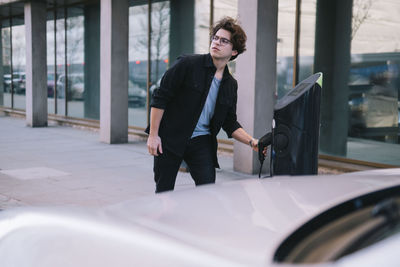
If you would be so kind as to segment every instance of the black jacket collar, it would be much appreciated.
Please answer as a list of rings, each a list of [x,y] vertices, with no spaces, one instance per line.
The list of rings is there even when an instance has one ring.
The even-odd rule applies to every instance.
[[[212,60],[210,53],[209,53],[205,55],[205,59],[204,64],[205,67],[212,68],[214,73],[215,73],[216,69]],[[226,80],[226,79],[231,77],[231,75],[228,66],[226,65],[224,69],[224,72],[222,80]]]

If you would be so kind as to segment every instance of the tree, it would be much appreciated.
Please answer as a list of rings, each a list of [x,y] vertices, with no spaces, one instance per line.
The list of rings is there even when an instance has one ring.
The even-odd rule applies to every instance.
[[[6,28],[2,28],[2,47],[3,51],[1,51],[2,53],[2,58],[3,62],[2,63],[4,67],[7,66],[8,66],[8,72],[10,72],[11,56],[10,36],[10,28],[8,27]],[[4,68],[4,72],[7,72],[6,68],[5,70]]]
[[[168,48],[169,26],[169,18],[170,14],[169,9],[169,1],[160,1],[162,2],[152,3],[151,6],[151,38],[150,42],[151,56],[151,61],[155,63],[155,71],[154,75],[151,75],[151,83],[156,83],[160,75],[160,69],[159,64],[162,59],[168,57]],[[149,45],[147,34],[137,34],[134,41],[136,45],[132,46],[136,49],[134,50],[140,51],[147,54],[147,50]],[[137,11],[132,15],[147,14],[148,12],[148,5],[144,5],[140,7],[137,7]],[[141,29],[147,29],[148,25],[148,16],[141,16],[140,21]]]
[[[153,82],[157,82],[159,75],[159,61],[163,58],[167,57],[168,53],[168,49],[166,49],[165,45],[168,44],[169,26],[169,3],[166,1],[162,2],[152,5],[152,32],[151,36],[152,42],[152,49],[156,66],[155,67],[155,73]]]
[[[353,0],[353,9],[352,24],[351,41],[354,38],[361,25],[370,17],[369,11],[372,5],[372,0]]]

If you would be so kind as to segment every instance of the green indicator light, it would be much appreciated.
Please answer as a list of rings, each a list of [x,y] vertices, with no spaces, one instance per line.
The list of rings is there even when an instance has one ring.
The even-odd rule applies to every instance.
[[[322,88],[323,74],[322,72],[317,73],[321,75],[320,76],[318,80],[317,81],[317,82],[320,86]]]

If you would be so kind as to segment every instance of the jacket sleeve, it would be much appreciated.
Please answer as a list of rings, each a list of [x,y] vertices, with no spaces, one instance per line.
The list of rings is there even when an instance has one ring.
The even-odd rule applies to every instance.
[[[166,71],[161,80],[160,87],[154,90],[151,101],[150,106],[161,109],[165,109],[170,100],[172,99],[181,86],[184,80],[186,71],[187,70],[188,62],[187,57],[180,56],[170,68]]]
[[[235,80],[235,92],[232,105],[229,109],[226,117],[224,122],[222,126],[223,130],[227,133],[228,138],[232,138],[232,133],[239,128],[243,128],[237,120],[236,110],[237,102],[237,83]]]

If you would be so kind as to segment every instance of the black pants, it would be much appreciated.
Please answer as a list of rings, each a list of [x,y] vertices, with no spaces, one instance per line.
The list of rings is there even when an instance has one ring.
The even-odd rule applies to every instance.
[[[185,160],[189,168],[190,173],[196,185],[199,185],[211,183],[215,183],[215,171],[214,160],[215,152],[212,146],[212,140],[210,135],[201,135],[190,140],[187,146],[183,157],[178,156],[165,149],[162,154],[154,157],[154,177],[156,184],[156,193],[175,189],[174,188],[177,174],[182,160]]]

